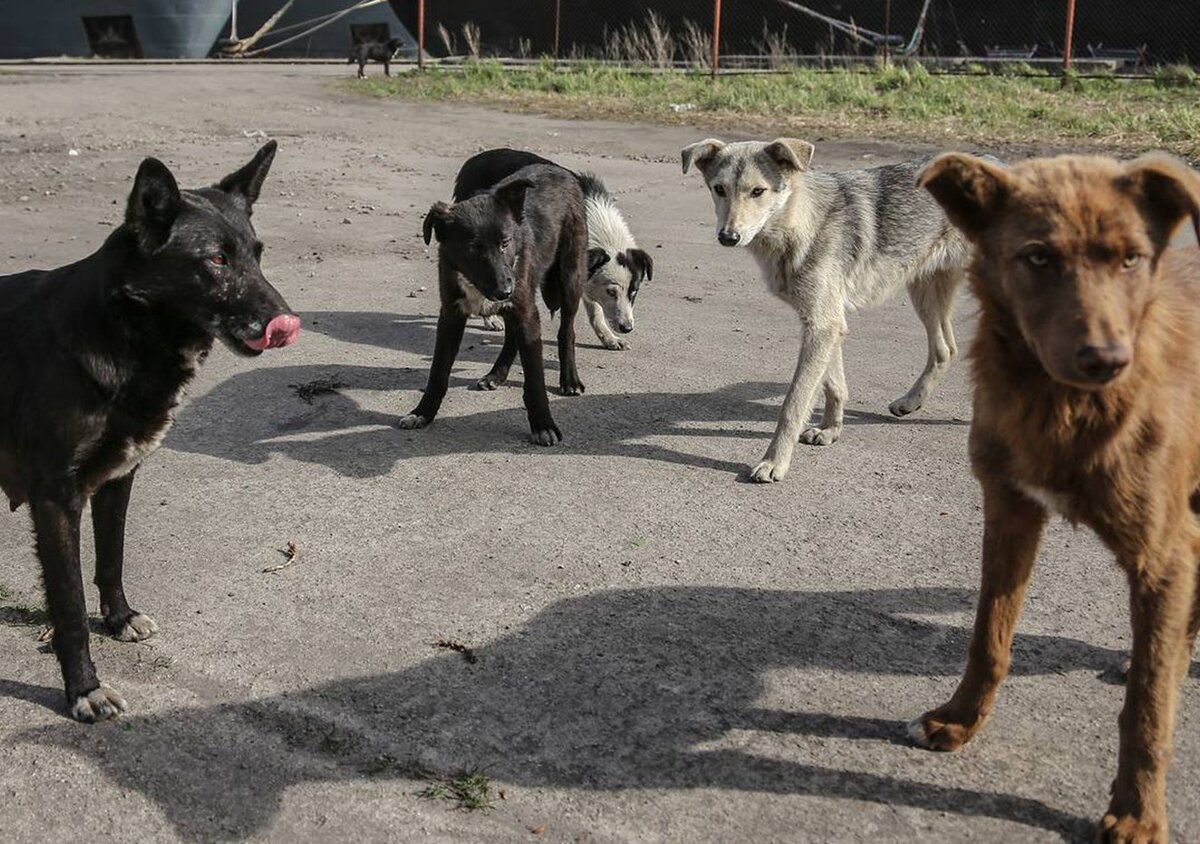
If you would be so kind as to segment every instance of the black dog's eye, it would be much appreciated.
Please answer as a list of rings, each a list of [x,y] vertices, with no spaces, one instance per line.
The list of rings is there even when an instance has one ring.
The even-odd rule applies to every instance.
[[[208,261],[215,266],[223,267],[228,265],[228,257],[223,253],[215,253],[209,256]]]
[[[713,192],[719,197],[725,197],[725,190],[723,186],[717,185],[712,188]]]
[[[511,238],[506,237],[501,240],[501,249],[508,249],[512,244]]]
[[[751,197],[756,198],[760,197],[766,192],[766,188],[762,187],[757,187],[752,189],[750,193]]]

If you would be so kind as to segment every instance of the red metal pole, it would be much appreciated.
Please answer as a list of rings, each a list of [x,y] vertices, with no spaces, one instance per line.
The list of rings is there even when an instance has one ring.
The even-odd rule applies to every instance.
[[[424,71],[424,54],[425,50],[424,46],[425,28],[425,0],[417,0],[418,6],[418,19],[417,23],[418,33],[418,67],[420,71]]]
[[[712,35],[712,78],[715,80],[718,74],[719,62],[720,25],[721,17],[721,0],[714,0],[713,34]]]
[[[555,17],[554,55],[556,61],[560,55],[560,31],[561,9],[561,0],[556,0]]]
[[[1067,15],[1064,54],[1064,71],[1070,70],[1072,57],[1072,50],[1073,28],[1075,12],[1075,0],[1067,0]]]

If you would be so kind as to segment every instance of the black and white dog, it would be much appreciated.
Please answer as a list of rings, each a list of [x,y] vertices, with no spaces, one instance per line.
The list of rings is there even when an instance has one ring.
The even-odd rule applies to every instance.
[[[80,563],[80,520],[85,504],[91,500],[101,612],[107,629],[120,640],[138,641],[157,632],[154,620],[130,607],[122,586],[126,509],[137,466],[163,442],[182,392],[216,339],[247,358],[296,341],[301,322],[262,274],[259,263],[262,248],[249,219],[276,151],[274,140],[262,148],[250,163],[211,188],[181,191],[166,166],[150,157],[141,164],[129,197],[124,221],[95,253],[71,265],[48,271],[36,270],[0,277],[0,486],[14,511],[27,502],[32,517],[56,651],[72,716],[81,721],[104,720],[127,708],[120,693],[99,681],[89,652],[87,612]]]
[[[390,77],[390,63],[404,44],[403,38],[393,38],[385,43],[367,42],[356,44],[352,47],[347,64],[358,63],[357,78],[366,78],[365,67],[369,61],[377,61],[383,63],[385,75]]]
[[[545,388],[540,319],[536,299],[539,290],[551,313],[561,308],[558,342],[561,393],[578,396],[585,390],[576,369],[574,323],[586,277],[587,239],[583,194],[575,176],[554,165],[535,165],[521,169],[492,188],[450,205],[443,202],[434,203],[424,220],[423,233],[427,245],[435,234],[439,243],[438,271],[441,302],[433,360],[426,390],[417,407],[398,422],[400,428],[422,428],[435,418],[448,387],[449,377],[469,315],[500,314],[505,323],[505,343],[493,369],[475,385],[480,389],[493,390],[503,384],[518,352],[524,373],[524,399],[534,444],[554,445],[563,438],[551,415]]]
[[[615,200],[598,177],[589,173],[572,174],[579,180],[584,197],[588,234],[588,281],[584,289],[583,300],[592,328],[604,346],[611,350],[625,350],[631,346],[615,332],[627,334],[634,330],[634,301],[643,282],[653,279],[653,262],[649,254],[638,247]],[[456,181],[454,199],[459,201],[488,188],[520,169],[533,164],[560,166],[531,152],[504,148],[497,148],[479,153],[465,162]]]

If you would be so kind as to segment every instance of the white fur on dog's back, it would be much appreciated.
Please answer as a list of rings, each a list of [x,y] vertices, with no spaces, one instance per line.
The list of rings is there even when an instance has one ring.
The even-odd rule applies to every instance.
[[[589,248],[601,248],[613,255],[636,247],[637,245],[628,226],[613,197],[607,193],[585,195],[585,207],[588,230]]]

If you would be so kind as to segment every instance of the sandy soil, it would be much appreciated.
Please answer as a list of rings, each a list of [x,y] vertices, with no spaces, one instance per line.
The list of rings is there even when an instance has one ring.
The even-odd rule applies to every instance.
[[[161,156],[185,184],[207,184],[245,161],[268,134],[281,149],[254,219],[268,246],[263,267],[307,324],[300,344],[249,363],[217,350],[202,373],[164,446],[141,470],[131,509],[127,584],[135,605],[157,618],[161,634],[140,646],[93,637],[100,674],[127,695],[133,711],[121,721],[87,728],[66,719],[56,662],[37,641],[40,586],[24,511],[0,520],[0,798],[7,841],[105,836],[117,840],[844,841],[1081,840],[1103,810],[1115,764],[1121,688],[1106,682],[1129,644],[1124,582],[1095,539],[1061,524],[1050,529],[1015,649],[1014,671],[987,732],[961,755],[933,755],[905,745],[903,723],[951,692],[964,658],[978,570],[979,494],[965,467],[970,394],[962,365],[914,419],[891,420],[885,406],[911,383],[924,360],[924,333],[904,300],[855,317],[845,355],[851,395],[844,439],[829,449],[802,448],[785,483],[764,487],[738,481],[764,449],[797,349],[793,318],[763,290],[748,256],[715,244],[710,204],[696,175],[681,176],[676,151],[704,133],[359,99],[330,84],[344,67],[20,68],[0,74],[0,272],[65,263],[92,251],[117,221],[139,159]],[[497,336],[470,328],[442,415],[427,431],[399,431],[390,424],[415,404],[432,352],[436,292],[432,254],[420,240],[420,219],[468,154],[493,145],[521,146],[600,173],[618,196],[658,272],[641,296],[632,352],[603,351],[580,319],[582,398],[551,397],[566,443],[551,451],[528,445],[519,389],[467,391],[497,351]],[[1200,670],[1184,689],[1171,791],[1174,838],[1200,840]],[[446,772],[479,767],[494,777],[494,808],[472,813],[421,796],[420,771]],[[819,167],[860,166],[925,151],[873,142],[822,144]],[[295,387],[326,377],[342,386],[305,402]],[[971,337],[973,306],[964,294],[957,309],[960,340]],[[432,647],[442,637],[474,647],[478,662]],[[295,566],[268,574],[288,541],[302,550]]]

